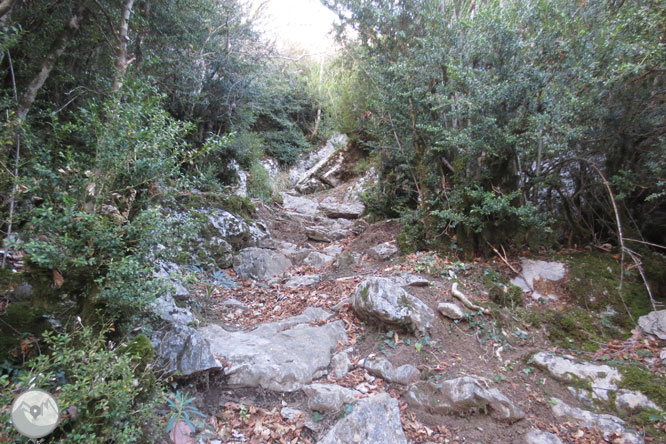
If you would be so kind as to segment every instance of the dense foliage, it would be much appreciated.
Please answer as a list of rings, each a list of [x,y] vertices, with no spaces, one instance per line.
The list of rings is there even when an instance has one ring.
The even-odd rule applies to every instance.
[[[421,240],[435,245],[444,239],[454,239],[469,251],[486,250],[487,243],[521,245],[557,241],[562,243],[617,242],[616,218],[604,182],[607,178],[616,199],[625,233],[664,244],[664,111],[664,2],[657,0],[625,1],[443,1],[325,0],[326,4],[338,13],[343,24],[338,35],[345,44],[345,58],[360,89],[368,93],[366,107],[344,121],[357,121],[360,136],[381,159],[382,181],[368,201],[377,214],[400,215],[419,224],[410,231]]]
[[[236,179],[238,166],[250,173],[248,190],[252,196],[271,200],[274,196],[261,160],[268,155],[287,165],[311,145],[319,100],[304,71],[310,70],[307,59],[299,64],[279,55],[255,28],[256,13],[244,1],[116,0],[36,1],[6,0],[0,8],[0,111],[3,119],[0,140],[0,226],[3,248],[26,253],[25,267],[17,278],[4,266],[0,271],[0,288],[5,296],[23,279],[35,287],[31,301],[12,301],[0,315],[0,359],[3,396],[26,388],[29,375],[41,375],[29,384],[42,387],[50,386],[55,373],[60,403],[77,407],[79,419],[66,422],[67,442],[137,442],[158,393],[145,393],[132,356],[104,345],[104,340],[123,341],[149,322],[149,303],[165,291],[165,284],[155,276],[159,259],[174,259],[197,231],[197,220],[186,215],[172,218],[171,196],[200,191],[224,192]],[[63,325],[60,337],[41,336],[55,325]],[[84,322],[83,334],[67,332]],[[90,383],[100,380],[107,381],[90,392]],[[107,321],[114,327],[98,333]]]

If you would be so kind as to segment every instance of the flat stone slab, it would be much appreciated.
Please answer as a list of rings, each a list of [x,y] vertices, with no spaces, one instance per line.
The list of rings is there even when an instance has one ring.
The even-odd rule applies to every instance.
[[[532,362],[538,367],[546,371],[556,379],[566,382],[586,381],[590,383],[592,393],[594,397],[603,401],[608,402],[609,398],[609,393],[618,389],[616,383],[621,381],[622,377],[618,370],[607,365],[599,365],[586,362],[578,362],[564,357],[560,357],[551,353],[543,352],[538,352],[532,358]]]
[[[200,328],[203,337],[209,341],[211,351],[227,366],[224,371],[229,377],[228,383],[233,386],[257,387],[280,392],[290,392],[298,390],[313,380],[326,374],[332,355],[337,348],[339,341],[344,343],[347,339],[343,322],[337,321],[317,326],[308,323],[329,319],[330,314],[319,308],[308,308],[300,315],[277,322],[264,324],[251,331],[228,332],[218,325],[210,325]]]
[[[621,418],[606,414],[599,414],[570,406],[556,398],[551,398],[551,406],[553,413],[556,417],[562,417],[575,424],[586,427],[592,428],[597,427],[603,435],[604,439],[608,439],[614,434],[619,434],[626,444],[644,444],[644,441],[639,434],[626,428],[626,423]]]
[[[487,389],[475,378],[466,376],[444,381],[440,384],[435,384],[431,382],[422,381],[411,385],[403,396],[407,404],[434,414],[443,414],[477,412],[481,409],[490,408],[492,416],[497,420],[512,423],[525,418],[525,413],[497,389]]]
[[[519,287],[525,292],[533,291],[532,298],[536,300],[543,298],[553,300],[557,299],[558,295],[549,291],[549,286],[553,283],[561,281],[566,275],[566,268],[565,264],[558,262],[550,262],[525,258],[521,258],[522,268],[522,275],[516,277],[511,279],[511,283]]]
[[[365,211],[365,205],[360,202],[339,203],[324,200],[319,205],[320,210],[329,218],[334,218],[357,219]]]

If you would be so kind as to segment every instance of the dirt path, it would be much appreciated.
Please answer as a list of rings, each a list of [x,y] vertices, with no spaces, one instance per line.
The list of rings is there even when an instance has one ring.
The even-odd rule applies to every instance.
[[[463,320],[453,321],[438,314],[429,333],[422,335],[371,319],[359,318],[350,304],[357,285],[369,277],[417,276],[426,285],[404,287],[436,313],[439,303],[461,303],[451,293],[452,283],[458,282],[463,292],[474,302],[488,306],[488,293],[483,281],[484,270],[510,271],[501,264],[479,262],[464,264],[428,253],[413,254],[403,257],[396,253],[385,258],[373,256],[370,248],[395,241],[401,227],[395,220],[372,224],[359,220],[329,219],[317,209],[321,202],[343,203],[353,183],[346,183],[334,189],[307,196],[286,196],[283,204],[259,205],[258,218],[269,228],[272,238],[269,248],[291,255],[294,264],[282,275],[263,282],[239,279],[231,269],[227,271],[237,285],[207,288],[207,322],[220,325],[227,331],[249,331],[260,326],[290,319],[313,307],[321,308],[333,314],[330,318],[308,324],[312,326],[339,323],[344,326],[347,341],[339,342],[335,353],[345,352],[350,362],[349,371],[337,377],[330,372],[317,377],[311,382],[336,385],[360,391],[360,399],[385,391],[399,401],[402,427],[409,443],[522,443],[529,432],[536,429],[551,432],[565,443],[624,442],[596,427],[586,427],[567,417],[557,417],[553,412],[554,397],[574,407],[585,407],[569,388],[535,365],[529,358],[538,351],[556,351],[541,328],[506,309],[493,311],[492,317],[467,310]],[[335,423],[354,409],[347,403],[341,411],[317,412],[309,408],[309,399],[302,390],[274,391],[259,387],[238,387],[229,385],[229,377],[217,375],[204,383],[192,381],[202,411],[211,416],[208,421],[209,435],[199,435],[200,442],[318,442]],[[482,406],[444,415],[408,406],[404,398],[408,386],[372,374],[358,362],[367,358],[387,359],[395,368],[407,364],[418,368],[421,381],[431,381],[437,388],[444,381],[470,376],[487,388],[496,388],[526,414],[523,420],[511,423],[498,421]],[[323,227],[323,234],[340,231],[345,234],[329,240],[313,240],[320,235],[310,233],[312,227]],[[527,309],[538,316],[542,306],[526,297]],[[204,286],[195,282],[194,289],[201,296]],[[554,442],[543,437],[532,442]]]

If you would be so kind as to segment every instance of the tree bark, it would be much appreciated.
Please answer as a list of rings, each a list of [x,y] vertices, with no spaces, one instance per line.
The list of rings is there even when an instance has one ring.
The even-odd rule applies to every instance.
[[[113,91],[116,92],[122,87],[124,75],[128,66],[133,60],[128,60],[127,55],[127,48],[129,39],[128,35],[129,27],[129,22],[132,11],[134,0],[126,0],[123,5],[120,27],[117,33],[117,40],[118,44],[116,64],[116,74],[113,86]]]
[[[15,1],[16,0],[3,0],[0,4],[0,18],[4,17],[9,11],[13,5]]]
[[[67,25],[57,38],[52,46],[51,50],[42,63],[40,70],[30,83],[22,97],[17,112],[17,117],[19,122],[24,121],[30,109],[34,102],[39,91],[48,78],[56,63],[79,28],[81,20],[85,10],[84,6],[80,6],[76,13],[70,19]]]

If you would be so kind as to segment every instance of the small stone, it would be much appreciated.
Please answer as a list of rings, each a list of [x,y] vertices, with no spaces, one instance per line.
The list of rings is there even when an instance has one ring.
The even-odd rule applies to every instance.
[[[389,381],[393,381],[395,378],[395,374],[393,366],[389,361],[385,359],[380,358],[378,359],[363,359],[358,362],[358,365],[364,368],[372,375],[377,376]]]
[[[303,391],[308,398],[308,408],[313,411],[324,412],[336,412],[341,410],[345,404],[351,404],[356,401],[356,397],[362,393],[334,384],[311,384],[303,387]]]
[[[535,429],[527,433],[525,437],[525,444],[562,444],[562,442],[557,435],[547,432],[541,430]]]
[[[450,319],[455,320],[459,320],[464,318],[464,313],[461,308],[457,305],[453,303],[439,303],[438,306],[438,311],[444,316]]]
[[[331,371],[332,375],[336,378],[343,378],[349,371],[352,365],[347,352],[343,352],[337,353],[331,358]]]
[[[409,364],[405,364],[395,369],[395,376],[392,381],[403,385],[407,385],[420,379],[420,371],[415,367]]]
[[[281,417],[287,420],[292,420],[298,416],[298,415],[302,415],[305,416],[305,414],[303,411],[289,407],[283,407],[280,411]]]
[[[321,281],[321,275],[313,274],[314,275],[309,275],[295,276],[289,279],[284,285],[288,288],[294,289],[300,287],[308,286],[313,285]]]
[[[317,252],[312,252],[304,259],[303,263],[306,265],[312,266],[316,268],[322,268],[328,265],[333,262],[334,258],[325,254]]]

